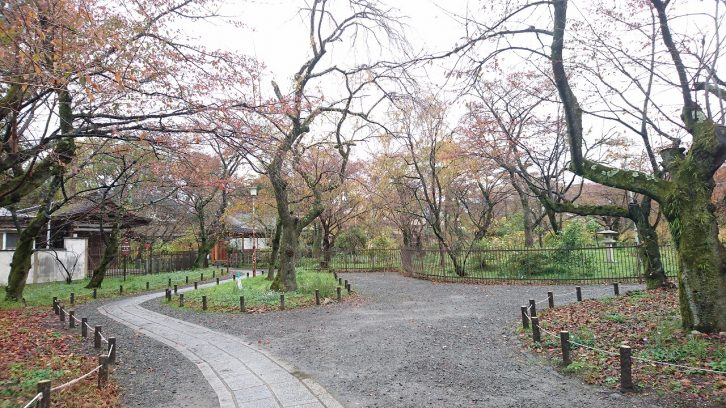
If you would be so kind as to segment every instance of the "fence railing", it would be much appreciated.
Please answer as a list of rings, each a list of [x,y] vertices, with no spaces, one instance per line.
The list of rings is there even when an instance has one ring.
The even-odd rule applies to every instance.
[[[142,275],[143,274],[173,272],[188,269],[192,269],[197,255],[196,251],[187,251],[183,252],[163,253],[156,253],[152,254],[146,253],[141,257],[122,256],[122,255],[117,256],[107,267],[106,276]]]

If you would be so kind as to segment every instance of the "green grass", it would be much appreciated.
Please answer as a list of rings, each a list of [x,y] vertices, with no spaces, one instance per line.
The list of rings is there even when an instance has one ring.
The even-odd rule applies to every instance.
[[[242,280],[243,288],[240,292],[235,281],[184,293],[184,308],[202,309],[202,296],[207,296],[208,310],[227,312],[239,312],[239,296],[245,296],[245,309],[268,310],[279,308],[280,302],[280,293],[269,289],[271,282],[266,280],[266,276],[259,276]],[[338,283],[331,273],[305,270],[297,270],[298,291],[285,293],[285,309],[290,309],[315,304],[315,289],[320,290],[321,303],[326,297],[334,301],[337,297],[336,290]],[[172,305],[179,308],[178,297],[173,297]],[[342,297],[348,296],[346,289],[342,288]]]
[[[123,285],[123,295],[146,291],[146,282],[149,282],[149,290],[159,290],[167,287],[168,279],[172,280],[172,288],[174,284],[185,286],[185,277],[189,275],[189,284],[200,280],[200,274],[203,273],[205,280],[212,279],[212,268],[143,275],[127,275],[125,282],[123,277],[106,277],[97,293],[97,298],[110,298],[119,296],[120,285]],[[53,296],[57,296],[62,303],[69,304],[70,294],[75,293],[75,303],[82,303],[92,300],[92,289],[85,288],[91,278],[75,280],[70,284],[63,282],[56,282],[33,284],[27,285],[22,293],[28,306],[51,306]],[[0,300],[0,309],[10,309],[22,307],[23,303]],[[4,294],[4,287],[0,294]]]

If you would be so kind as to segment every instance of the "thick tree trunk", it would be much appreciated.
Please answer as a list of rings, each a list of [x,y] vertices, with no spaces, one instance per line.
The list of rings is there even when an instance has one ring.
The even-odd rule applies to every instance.
[[[113,226],[104,250],[103,256],[100,263],[93,272],[91,279],[86,288],[100,288],[103,281],[104,280],[108,265],[116,258],[119,244],[120,225],[117,221]]]
[[[645,197],[640,204],[632,203],[629,206],[629,212],[634,223],[635,223],[640,243],[638,250],[639,254],[639,258],[643,265],[646,284],[647,289],[653,289],[667,286],[667,279],[662,261],[657,232],[650,223],[649,219],[650,209],[650,198]]]
[[[316,258],[320,258],[321,252],[321,236],[323,232],[320,222],[314,222],[313,225],[312,248],[312,257],[318,259]]]
[[[46,208],[41,208],[35,217],[26,228],[21,231],[13,256],[10,266],[10,274],[8,278],[8,285],[6,288],[6,300],[11,301],[20,301],[27,279],[31,265],[31,260],[33,253],[33,244],[36,238],[42,229],[47,223],[48,219]]]
[[[209,263],[208,257],[214,245],[214,242],[205,238],[200,244],[198,248],[197,254],[195,258],[194,264],[195,268],[200,268],[204,267],[204,268],[208,267]]]
[[[323,235],[322,248],[322,252],[323,258],[320,264],[322,268],[328,269],[332,258],[332,251],[333,243],[331,238],[331,234],[327,231],[324,231]]]
[[[266,278],[268,280],[274,280],[278,254],[279,250],[282,230],[282,226],[281,219],[277,218],[275,230],[272,241],[270,259],[269,269],[268,274]]]
[[[299,220],[295,217],[289,217],[289,223],[282,222],[283,226],[280,244],[280,268],[271,286],[272,290],[284,292],[297,290],[297,286],[295,268],[297,251],[299,240],[300,232],[297,226]]]

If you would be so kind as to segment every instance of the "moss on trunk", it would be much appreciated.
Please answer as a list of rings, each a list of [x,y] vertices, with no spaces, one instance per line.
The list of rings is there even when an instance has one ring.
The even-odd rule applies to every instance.
[[[13,256],[10,266],[11,270],[8,279],[8,285],[6,288],[6,300],[11,301],[18,301],[22,300],[22,295],[31,266],[31,260],[34,252],[33,245],[35,239],[46,224],[48,220],[48,214],[45,207],[39,210],[37,214],[27,227],[21,231]]]
[[[300,232],[297,226],[298,220],[294,217],[288,217],[288,223],[283,223],[280,245],[280,267],[271,286],[272,290],[284,292],[297,290],[297,286],[295,268]]]
[[[100,288],[105,276],[109,264],[116,258],[119,244],[120,228],[119,222],[115,222],[112,227],[111,231],[107,240],[105,243],[105,249],[101,260],[98,266],[94,270],[90,281],[85,288]]]

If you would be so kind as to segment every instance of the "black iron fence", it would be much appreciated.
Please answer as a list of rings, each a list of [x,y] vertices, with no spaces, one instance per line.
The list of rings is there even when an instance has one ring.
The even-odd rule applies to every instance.
[[[153,253],[145,252],[143,256],[118,256],[107,266],[106,276],[137,275],[155,273],[171,272],[189,269],[193,268],[197,253],[194,251],[184,251],[186,252]]]

